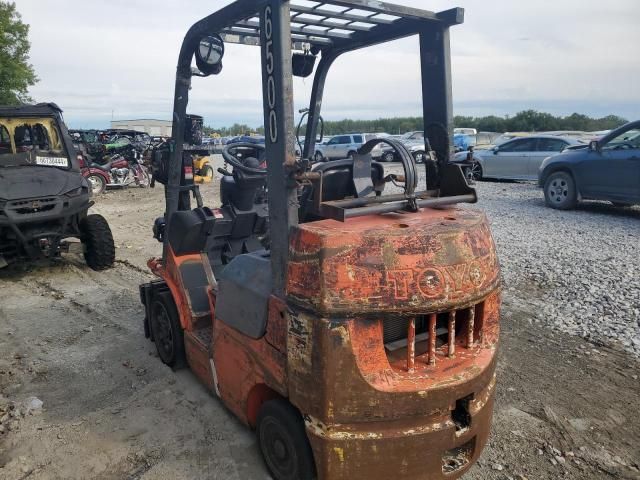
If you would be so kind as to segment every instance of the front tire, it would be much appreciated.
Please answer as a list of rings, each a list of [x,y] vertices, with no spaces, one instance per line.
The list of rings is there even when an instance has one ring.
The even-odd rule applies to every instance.
[[[545,183],[544,189],[545,201],[546,205],[554,209],[567,210],[574,208],[577,203],[577,193],[574,180],[570,174],[566,172],[561,171],[550,174]]]
[[[87,265],[94,270],[99,271],[112,267],[115,260],[115,246],[111,230],[106,220],[101,215],[94,214],[86,216],[81,222],[80,227],[82,235],[81,240],[84,246],[84,255]]]
[[[184,333],[180,324],[178,311],[172,296],[170,292],[162,292],[157,295],[151,306],[150,325],[151,332],[155,343],[158,354],[163,363],[173,368],[181,368],[185,366]]]
[[[421,151],[416,151],[418,152],[414,152],[413,155],[415,162],[419,164],[424,163],[425,159],[425,152]]]
[[[304,422],[299,412],[288,402],[282,399],[274,399],[264,403],[258,415],[256,432],[258,441],[265,463],[275,480],[312,480],[317,475],[313,455],[305,429]]]
[[[473,182],[482,180],[483,174],[482,167],[479,163],[474,161],[471,165],[468,170],[468,176],[470,180],[475,181]]]

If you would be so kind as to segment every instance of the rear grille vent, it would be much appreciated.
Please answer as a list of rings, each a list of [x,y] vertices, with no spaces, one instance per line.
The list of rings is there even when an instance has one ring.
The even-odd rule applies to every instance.
[[[412,373],[416,364],[416,359],[424,361],[429,365],[435,365],[437,351],[441,350],[445,357],[454,357],[457,348],[473,348],[481,339],[482,334],[484,303],[480,303],[470,307],[443,312],[412,316],[403,316],[397,315],[386,317],[383,322],[383,336],[385,348],[391,364],[397,364],[392,360],[397,360],[406,353],[406,370]]]

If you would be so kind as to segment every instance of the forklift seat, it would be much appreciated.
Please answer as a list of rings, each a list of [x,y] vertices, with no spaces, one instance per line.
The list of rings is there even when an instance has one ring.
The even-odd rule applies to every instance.
[[[323,176],[322,187],[322,201],[328,201],[341,200],[347,198],[356,196],[356,186],[354,180],[353,171],[354,159],[345,159],[316,164],[311,171],[316,172],[321,172]],[[302,191],[300,198],[299,218],[301,223],[318,220],[321,218],[313,213],[314,185],[306,185]],[[373,190],[377,196],[381,195],[384,189],[384,168],[379,162],[371,162],[371,185]]]

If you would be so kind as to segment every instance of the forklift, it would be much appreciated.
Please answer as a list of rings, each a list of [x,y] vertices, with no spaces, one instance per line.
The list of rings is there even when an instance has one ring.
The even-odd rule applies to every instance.
[[[165,186],[165,213],[154,222],[154,237],[163,244],[162,255],[147,262],[156,279],[140,286],[145,335],[154,341],[161,361],[175,369],[188,366],[199,379],[241,422],[254,429],[267,469],[276,480],[345,479],[451,479],[461,477],[479,457],[489,435],[495,393],[500,307],[500,274],[496,251],[485,214],[462,204],[478,202],[476,192],[468,184],[459,166],[448,163],[452,141],[452,112],[449,28],[464,22],[460,7],[438,13],[371,0],[238,0],[195,23],[184,38],[178,58],[171,142],[153,153],[153,178]],[[405,145],[390,137],[365,143],[352,158],[316,164],[312,160],[319,134],[325,81],[334,61],[344,54],[411,36],[419,38],[423,112],[426,156],[435,160],[418,165]],[[221,74],[225,46],[232,43],[260,48],[266,144],[230,144],[222,152],[227,168],[220,169],[220,205],[206,205],[194,180],[193,145],[201,133],[186,113],[192,78]],[[303,153],[296,157],[292,76],[313,77]],[[392,148],[402,163],[403,174],[386,174],[383,165],[372,160],[371,152],[380,142]]]

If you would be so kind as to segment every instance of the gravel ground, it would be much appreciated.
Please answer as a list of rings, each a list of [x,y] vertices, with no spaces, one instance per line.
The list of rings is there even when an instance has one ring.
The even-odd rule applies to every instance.
[[[197,380],[189,370],[172,371],[158,360],[154,345],[144,338],[138,285],[150,279],[146,259],[160,253],[160,246],[151,236],[152,221],[163,211],[162,189],[113,191],[96,199],[95,211],[106,216],[114,233],[118,258],[114,269],[93,273],[78,254],[70,254],[60,261],[0,270],[0,480],[98,479],[105,480],[219,479],[224,480],[269,479],[252,432],[240,424]],[[638,281],[632,272],[636,271],[640,209],[619,210],[602,203],[589,203],[572,212],[558,212],[544,207],[541,193],[531,184],[480,182],[478,207],[488,212],[502,265],[504,289],[496,403],[491,438],[477,465],[465,476],[465,480],[588,479],[640,479],[640,389],[638,351]],[[203,195],[209,204],[216,205],[217,185],[204,186]]]
[[[640,357],[640,232],[640,208],[618,208],[604,202],[585,202],[575,211],[559,211],[545,207],[541,190],[532,184],[480,182],[477,187],[481,200],[479,205],[488,212],[494,235],[498,240],[498,252],[502,267],[505,288],[508,292],[529,291],[535,294],[525,300],[535,307],[534,322],[574,335],[578,335],[595,343],[616,342],[635,355]]]

